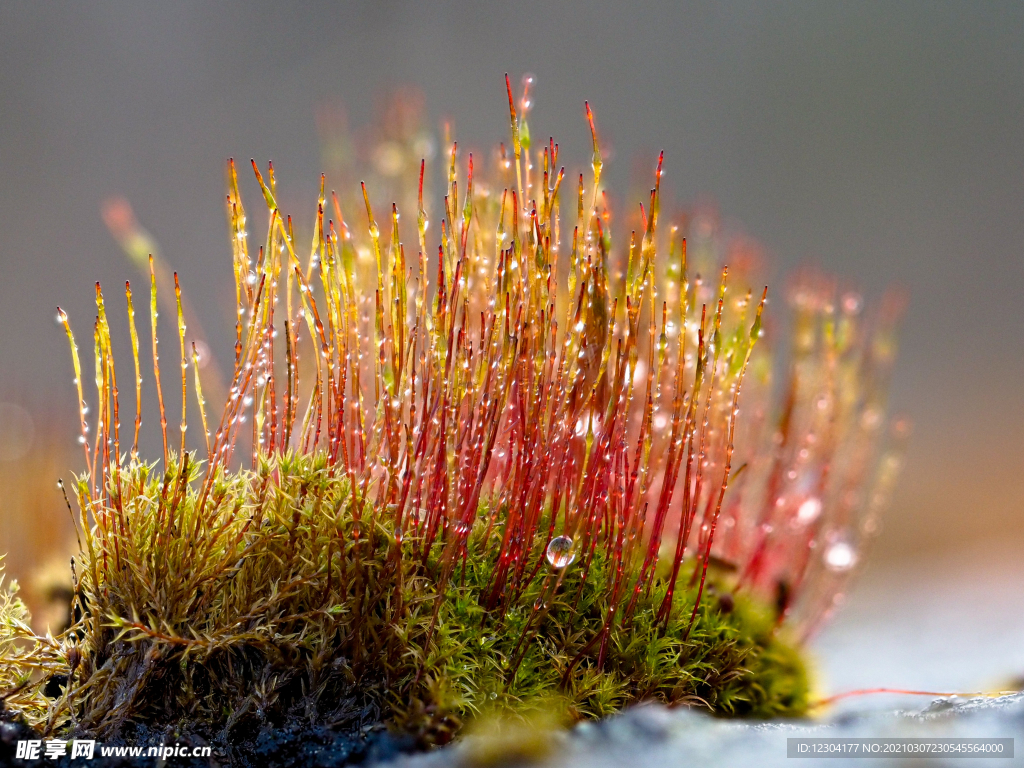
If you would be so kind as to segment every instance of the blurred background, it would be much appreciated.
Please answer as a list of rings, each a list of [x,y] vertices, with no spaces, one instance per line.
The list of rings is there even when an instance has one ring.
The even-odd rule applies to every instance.
[[[345,149],[330,138],[374,122],[388,90],[411,86],[423,96],[424,152],[437,151],[447,123],[462,147],[487,150],[508,137],[503,75],[536,74],[533,134],[555,136],[572,165],[590,159],[583,100],[593,105],[606,151],[608,186],[618,201],[639,199],[658,150],[665,149],[666,185],[678,202],[713,201],[730,229],[757,239],[776,275],[808,262],[822,265],[876,297],[893,282],[907,289],[909,301],[892,404],[916,425],[902,479],[863,579],[837,620],[818,641],[825,686],[995,686],[1024,670],[1024,271],[1024,4],[899,2],[420,3],[383,1],[362,3],[7,3],[0,7],[0,549],[33,598],[46,592],[46,579],[29,575],[54,552],[63,565],[75,536],[54,481],[81,467],[66,339],[53,320],[59,303],[87,337],[95,280],[110,288],[141,276],[111,234],[129,213],[110,202],[125,198],[182,282],[215,356],[230,359],[234,331],[217,302],[232,287],[223,204],[225,158],[274,160],[282,208],[305,218],[314,208],[320,171],[342,169],[332,186],[357,185],[343,174]],[[119,311],[111,321],[116,334],[126,331]]]

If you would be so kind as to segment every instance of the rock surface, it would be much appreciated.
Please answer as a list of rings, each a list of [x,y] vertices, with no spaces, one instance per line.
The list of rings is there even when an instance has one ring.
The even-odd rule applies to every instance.
[[[715,719],[695,711],[671,710],[658,706],[641,706],[601,722],[581,724],[566,734],[552,737],[546,754],[538,755],[534,747],[502,757],[473,739],[444,750],[402,758],[388,764],[389,768],[479,768],[498,765],[508,768],[530,765],[548,768],[610,768],[624,765],[633,768],[680,768],[696,766],[809,768],[816,765],[837,765],[837,758],[788,759],[786,738],[867,737],[1014,738],[1015,758],[975,759],[957,758],[873,758],[866,764],[872,767],[925,765],[932,766],[1024,766],[1024,693],[993,698],[937,699],[920,711],[868,709],[846,712],[831,719],[807,722],[756,722]]]

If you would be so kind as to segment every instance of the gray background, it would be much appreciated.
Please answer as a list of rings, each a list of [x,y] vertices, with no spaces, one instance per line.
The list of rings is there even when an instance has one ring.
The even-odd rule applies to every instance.
[[[367,122],[380,89],[409,82],[425,92],[432,126],[450,116],[463,144],[484,149],[507,135],[502,75],[532,71],[537,77],[533,134],[559,138],[565,155],[580,164],[589,156],[581,102],[589,98],[613,157],[608,178],[621,199],[628,192],[634,159],[666,150],[667,183],[681,201],[707,195],[764,246],[780,270],[813,260],[863,286],[869,297],[895,281],[909,289],[910,303],[893,397],[917,425],[904,478],[878,547],[876,562],[997,540],[1019,556],[1024,523],[1024,3],[916,3],[476,3],[436,5],[427,3],[4,3],[0,17],[0,397],[53,411],[73,405],[65,340],[52,320],[58,302],[88,331],[94,280],[113,288],[135,274],[104,227],[99,212],[103,198],[124,194],[183,280],[219,355],[230,355],[231,332],[211,308],[231,283],[222,199],[225,157],[274,159],[286,208],[304,216],[313,203],[320,158],[314,115],[318,103],[341,98],[354,125]]]

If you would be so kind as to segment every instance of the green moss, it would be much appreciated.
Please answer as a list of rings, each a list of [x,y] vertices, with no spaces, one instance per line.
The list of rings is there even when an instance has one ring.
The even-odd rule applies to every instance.
[[[570,565],[546,617],[526,635],[520,650],[523,658],[512,674],[517,649],[544,589],[545,567],[517,606],[498,619],[487,615],[477,602],[494,564],[486,558],[469,558],[464,585],[449,587],[442,608],[438,647],[428,662],[451,687],[461,710],[477,713],[492,708],[518,710],[531,702],[560,703],[572,718],[600,718],[633,703],[650,700],[705,706],[717,714],[768,717],[801,715],[806,711],[808,687],[806,671],[798,650],[776,634],[774,616],[748,598],[732,599],[726,612],[717,599],[704,599],[687,638],[690,613],[696,596],[696,588],[678,590],[667,630],[655,619],[665,593],[664,581],[640,599],[631,622],[625,623],[620,617],[609,632],[604,663],[598,666],[598,645],[590,642],[601,630],[608,611],[608,564],[599,549],[584,581],[581,564]]]
[[[466,557],[439,595],[440,546],[425,563],[408,541],[400,554],[389,520],[352,501],[348,480],[329,468],[321,456],[291,456],[263,460],[259,471],[220,476],[202,513],[200,488],[135,464],[121,475],[120,503],[129,524],[88,531],[79,567],[82,619],[71,634],[82,654],[65,702],[83,728],[109,736],[131,721],[230,730],[301,719],[353,726],[388,718],[430,742],[449,740],[465,721],[494,710],[521,714],[553,706],[570,719],[599,717],[641,700],[694,704],[724,715],[789,716],[802,714],[807,705],[807,679],[798,652],[775,635],[773,617],[749,600],[738,597],[729,612],[707,591],[688,637],[686,631],[696,590],[680,589],[666,630],[655,620],[665,583],[640,599],[630,622],[617,616],[600,664],[595,639],[608,612],[608,562],[598,545],[585,580],[582,558],[567,567],[561,582],[538,545],[527,564],[524,590],[501,614],[482,607],[497,555],[495,541],[505,520],[498,514],[487,548],[484,535],[491,518],[483,513],[469,538]],[[162,488],[180,488],[175,504],[162,503]],[[546,613],[533,611],[542,594],[550,594]]]
[[[574,201],[559,199],[562,177],[554,141],[532,156],[508,84],[513,158],[487,173],[468,162],[463,187],[453,144],[436,263],[423,200],[417,200],[418,255],[392,204],[389,242],[385,243],[365,186],[357,203],[366,210],[366,228],[345,225],[340,200],[330,198],[337,226],[326,218],[323,176],[308,264],[300,263],[292,219],[277,208],[274,174],[253,168],[267,206],[267,243],[251,253],[235,167],[229,162],[228,214],[235,286],[235,358],[223,415],[208,421],[194,344],[190,386],[186,324],[177,275],[174,281],[182,394],[179,454],[173,454],[162,390],[158,389],[164,469],[140,462],[135,452],[142,415],[140,356],[130,288],[126,287],[136,387],[135,443],[128,453],[105,299],[96,285],[95,359],[96,431],[90,432],[77,342],[65,312],[58,312],[71,346],[87,473],[76,485],[83,549],[76,572],[78,622],[61,640],[68,691],[46,716],[50,725],[71,722],[103,739],[136,722],[233,734],[296,721],[358,728],[385,719],[431,743],[446,741],[474,717],[556,711],[566,719],[598,717],[643,700],[699,705],[722,715],[798,715],[806,708],[806,677],[797,652],[777,633],[778,618],[718,576],[696,589],[695,551],[707,565],[729,483],[746,465],[733,464],[741,385],[761,330],[766,290],[733,294],[724,264],[717,285],[688,279],[685,242],[659,232],[661,158],[640,229],[614,258],[596,127],[587,108],[594,153],[592,182],[579,178]],[[185,450],[190,388],[200,409],[206,466]],[[157,350],[158,265],[151,260],[149,311],[154,380],[161,382]],[[653,561],[664,545],[675,581],[671,588]],[[675,548],[667,537],[676,523],[685,531]],[[546,547],[564,545],[550,564]]]
[[[36,683],[45,676],[58,674],[67,669],[67,662],[63,655],[59,644],[50,636],[40,637],[31,632],[29,611],[18,595],[17,582],[5,581],[3,558],[0,554],[0,715],[6,706],[15,709],[34,721],[41,721],[47,715],[47,701]]]

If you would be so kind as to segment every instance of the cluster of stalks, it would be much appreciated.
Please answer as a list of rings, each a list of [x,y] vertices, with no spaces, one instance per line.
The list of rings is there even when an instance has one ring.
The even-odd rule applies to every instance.
[[[796,292],[795,340],[780,413],[771,407],[771,359],[758,342],[767,290],[737,290],[727,267],[697,275],[680,228],[661,224],[661,162],[624,247],[611,236],[612,216],[601,187],[602,154],[591,110],[592,174],[566,180],[556,142],[533,147],[526,120],[530,99],[528,80],[519,99],[507,87],[512,135],[488,174],[452,145],[438,239],[430,245],[420,162],[415,226],[406,231],[393,204],[379,223],[364,185],[361,210],[344,210],[322,177],[311,243],[304,249],[278,205],[274,171],[252,167],[268,211],[264,243],[253,249],[233,162],[226,201],[235,277],[236,344],[227,404],[219,418],[207,416],[196,346],[190,343],[175,274],[182,423],[168,424],[164,398],[179,395],[160,381],[156,270],[150,281],[150,340],[163,446],[162,465],[138,458],[143,373],[131,286],[124,287],[134,361],[135,423],[124,429],[104,295],[97,284],[95,326],[96,433],[92,439],[78,349],[67,316],[59,313],[72,347],[86,470],[75,486],[83,539],[75,569],[78,621],[62,639],[68,685],[48,710],[48,722],[108,735],[132,721],[207,723],[229,733],[250,723],[299,717],[341,725],[390,718],[434,742],[457,730],[459,718],[491,706],[518,707],[553,690],[572,717],[599,716],[634,701],[696,702],[723,713],[797,714],[806,706],[806,678],[782,622],[808,632],[831,605],[890,486],[895,461],[876,460],[895,313],[884,314],[873,332],[858,322],[859,306],[824,283],[803,282]],[[201,418],[200,448],[190,452],[186,434],[190,399]]]

